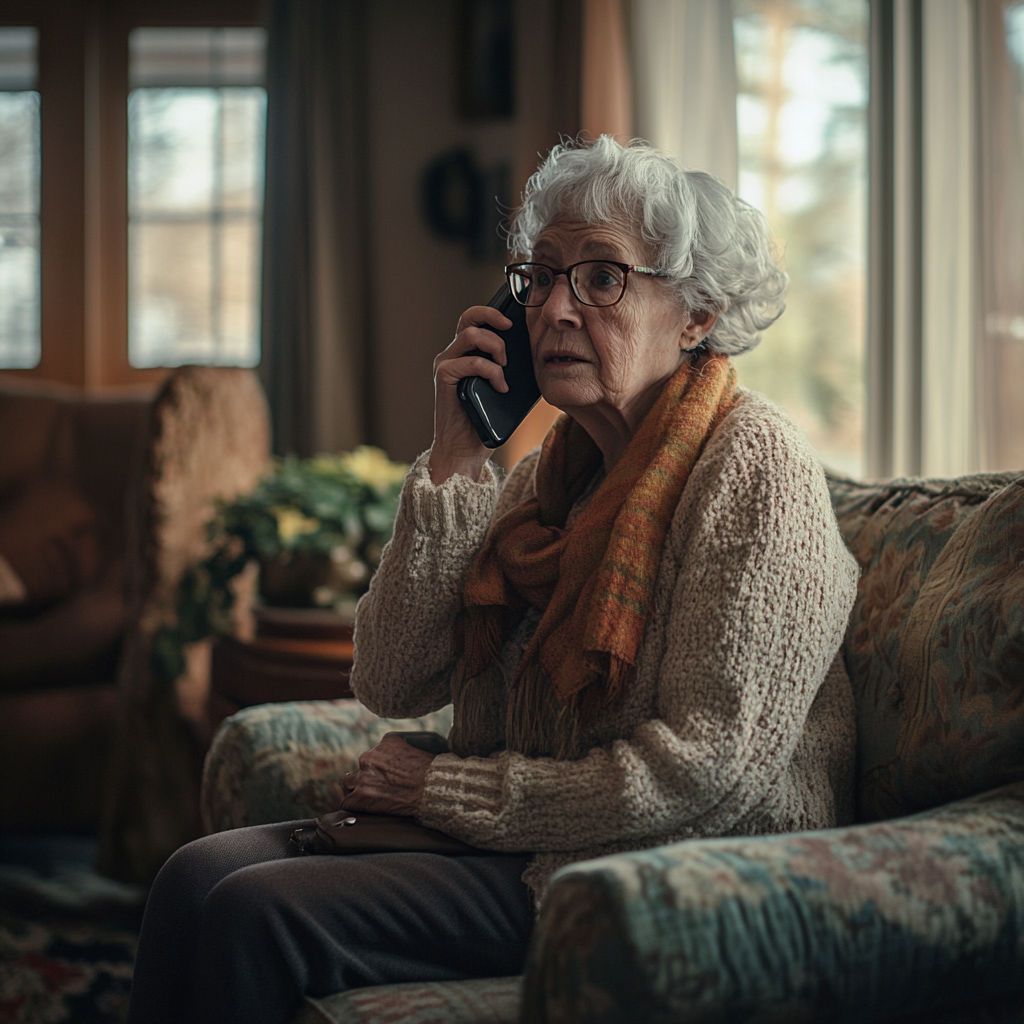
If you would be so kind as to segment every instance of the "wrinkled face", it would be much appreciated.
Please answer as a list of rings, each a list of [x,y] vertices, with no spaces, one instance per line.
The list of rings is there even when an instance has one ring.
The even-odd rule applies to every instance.
[[[537,380],[545,400],[572,415],[589,411],[624,418],[634,426],[650,408],[662,386],[681,364],[683,348],[695,343],[686,337],[687,313],[665,279],[631,273],[621,302],[609,307],[584,306],[575,298],[565,275],[560,275],[545,305],[526,309]],[[647,265],[648,259],[640,242],[631,231],[617,224],[588,224],[558,217],[540,234],[530,260],[561,269],[581,260],[604,259],[635,265]]]

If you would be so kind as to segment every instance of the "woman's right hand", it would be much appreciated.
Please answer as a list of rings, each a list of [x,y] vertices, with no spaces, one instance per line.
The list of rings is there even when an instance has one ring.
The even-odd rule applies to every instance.
[[[478,376],[486,378],[498,392],[508,391],[502,368],[506,362],[504,341],[489,328],[504,330],[511,326],[511,321],[496,309],[488,306],[472,306],[460,316],[455,339],[434,361],[435,404],[434,421],[434,435],[429,462],[432,482],[437,486],[459,472],[476,481],[491,452],[481,442],[458,398],[457,390],[460,380],[465,377]],[[471,355],[474,349],[490,355]]]

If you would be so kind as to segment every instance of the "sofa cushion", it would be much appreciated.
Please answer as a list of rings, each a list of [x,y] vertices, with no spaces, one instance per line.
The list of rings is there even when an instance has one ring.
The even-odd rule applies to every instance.
[[[1006,1020],[1019,1020],[1024,1001],[1024,783],[897,821],[786,835],[692,841],[575,864],[556,873],[544,901],[524,975],[521,1020],[539,1024],[615,1024],[633,1021],[768,1022],[820,1021],[832,1024],[864,1024],[918,1014],[917,1021],[1005,1019],[977,1013],[983,1000],[1014,1011]]]
[[[829,484],[840,528],[863,571],[845,640],[845,660],[855,693],[858,733],[857,794],[859,820],[879,820],[921,810],[1024,778],[1024,476],[986,475],[947,481],[898,480],[873,486],[833,478]]]
[[[457,982],[408,983],[357,989],[317,999],[308,997],[290,1024],[518,1024],[521,977],[479,979]]]

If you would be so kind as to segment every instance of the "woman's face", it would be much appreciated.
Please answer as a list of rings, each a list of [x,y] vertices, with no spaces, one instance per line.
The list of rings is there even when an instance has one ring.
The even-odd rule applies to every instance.
[[[681,364],[683,349],[699,342],[702,332],[694,339],[685,308],[672,293],[668,281],[641,274],[630,274],[622,300],[613,306],[594,307],[581,304],[572,293],[566,276],[560,274],[545,305],[526,309],[536,377],[544,398],[588,427],[588,420],[599,418],[631,432],[640,424],[664,384]],[[531,259],[558,269],[586,259],[606,259],[638,266],[648,263],[643,248],[632,232],[616,224],[589,224],[558,217],[540,234]]]

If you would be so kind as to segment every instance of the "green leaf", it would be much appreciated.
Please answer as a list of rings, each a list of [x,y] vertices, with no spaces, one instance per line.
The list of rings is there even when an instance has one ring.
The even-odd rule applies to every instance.
[[[150,662],[154,680],[157,684],[167,687],[172,685],[186,671],[186,663],[182,642],[176,631],[164,626],[155,633],[152,642]]]

